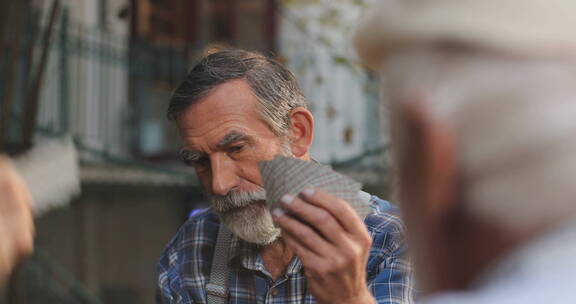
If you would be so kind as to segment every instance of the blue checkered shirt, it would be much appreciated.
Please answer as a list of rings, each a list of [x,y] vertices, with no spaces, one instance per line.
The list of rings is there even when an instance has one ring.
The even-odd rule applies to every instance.
[[[168,245],[158,264],[157,303],[172,303],[176,304],[207,303],[205,287],[208,281],[219,224],[218,217],[208,208],[194,215],[187,221]],[[404,256],[406,250],[403,233],[404,228],[396,209],[387,202],[372,195],[371,200],[372,211],[364,221],[373,240],[367,267],[367,285],[379,303],[412,303],[412,288],[411,269]],[[299,258],[295,257],[290,263],[284,274],[274,281],[265,267],[257,246],[245,242],[234,237],[231,243],[228,265],[230,269],[228,303],[239,304],[258,303],[282,304],[295,303],[317,303],[314,297],[308,290],[303,266]]]

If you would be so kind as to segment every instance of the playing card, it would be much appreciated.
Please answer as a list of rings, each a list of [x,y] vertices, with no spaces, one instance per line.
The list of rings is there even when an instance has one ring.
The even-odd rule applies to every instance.
[[[296,195],[306,188],[313,187],[320,188],[329,193],[346,201],[351,205],[362,219],[371,211],[367,200],[360,197],[361,184],[346,176],[332,170],[329,166],[323,165],[313,161],[306,161],[290,157],[278,156],[270,161],[260,161],[259,166],[260,170],[266,192],[266,200],[268,205],[271,209],[275,208],[283,195],[288,194]]]

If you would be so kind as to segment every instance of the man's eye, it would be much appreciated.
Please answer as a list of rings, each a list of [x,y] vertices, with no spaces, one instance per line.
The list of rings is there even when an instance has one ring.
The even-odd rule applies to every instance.
[[[189,166],[198,167],[203,167],[209,164],[209,161],[207,157],[200,157],[202,158],[194,159],[185,159],[183,160],[185,164],[185,165]]]
[[[235,146],[230,146],[228,150],[229,150],[229,152],[233,153],[237,153],[243,150],[244,149],[244,145],[233,145]]]

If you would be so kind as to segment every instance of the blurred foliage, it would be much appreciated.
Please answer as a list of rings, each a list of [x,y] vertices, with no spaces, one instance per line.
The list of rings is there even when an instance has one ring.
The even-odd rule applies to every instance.
[[[282,4],[293,13],[283,14],[296,28],[304,33],[316,43],[325,47],[331,51],[334,63],[344,67],[349,68],[355,73],[359,73],[362,69],[355,57],[350,54],[348,45],[352,43],[352,39],[355,29],[355,14],[350,14],[346,11],[352,11],[359,12],[360,16],[367,8],[370,0],[282,0]],[[311,13],[301,13],[303,10]]]
[[[341,21],[342,18],[340,10],[337,9],[333,7],[327,9],[322,13],[318,19],[318,23],[326,27],[332,27],[332,28],[340,26],[342,22]]]

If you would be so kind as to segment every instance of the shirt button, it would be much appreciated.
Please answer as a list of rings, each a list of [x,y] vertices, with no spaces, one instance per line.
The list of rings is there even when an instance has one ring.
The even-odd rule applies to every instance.
[[[274,289],[272,290],[271,291],[271,295],[273,296],[277,296],[279,293],[278,289]]]

